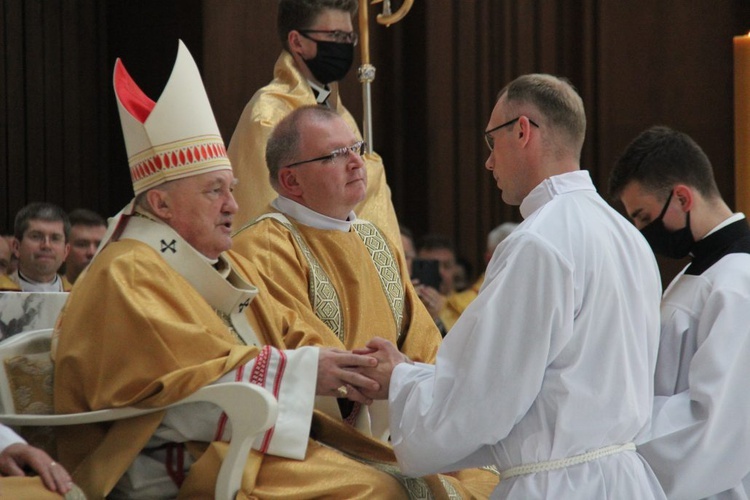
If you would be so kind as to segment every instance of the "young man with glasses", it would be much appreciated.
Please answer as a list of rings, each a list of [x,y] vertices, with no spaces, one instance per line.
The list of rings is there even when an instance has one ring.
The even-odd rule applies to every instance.
[[[609,192],[623,203],[626,211],[656,253],[672,259],[691,257],[691,261],[666,289],[661,302],[661,336],[655,381],[655,400],[651,432],[644,436],[638,450],[650,464],[670,498],[747,498],[750,493],[750,401],[747,388],[750,375],[750,228],[744,214],[732,212],[721,196],[715,181],[711,162],[699,146],[686,134],[658,125],[644,131],[626,148],[611,172]]]
[[[367,180],[362,154],[363,144],[344,119],[330,109],[314,105],[297,109],[279,123],[269,139],[266,156],[271,184],[279,195],[272,203],[273,211],[258,218],[255,223],[240,230],[233,238],[233,250],[253,262],[273,297],[291,310],[312,312],[321,320],[316,331],[276,340],[289,348],[307,345],[319,345],[346,350],[361,348],[375,336],[385,337],[399,346],[401,354],[420,362],[432,363],[442,336],[411,285],[406,261],[394,244],[375,224],[359,218],[353,210],[366,194]],[[368,405],[353,404],[345,398],[352,387],[342,386],[339,398],[316,398],[316,409],[320,412],[319,433],[326,445],[349,451],[365,461],[378,457],[395,462],[388,441],[387,403],[381,401]],[[413,487],[438,488],[465,498],[472,496],[487,497],[499,478],[493,472],[474,470],[452,477],[405,480],[394,467],[395,476],[411,494]],[[379,472],[372,470],[373,482],[380,483]]]
[[[64,262],[69,252],[68,238],[70,231],[70,225],[66,214],[61,208],[51,203],[35,202],[24,207],[17,213],[14,224],[13,252],[18,257],[18,269],[7,278],[0,281],[0,289],[13,290],[28,292],[58,292],[69,291],[72,286],[58,271]]]
[[[496,248],[479,295],[463,313],[442,343],[434,366],[406,363],[391,343],[378,339],[368,344],[380,362],[364,373],[379,382],[383,391],[370,397],[389,397],[391,439],[400,465],[407,473],[416,475],[469,465],[494,464],[501,472],[501,480],[492,498],[606,499],[611,498],[665,498],[655,475],[635,450],[634,439],[647,429],[651,418],[653,379],[658,341],[660,279],[653,253],[634,227],[599,197],[588,173],[579,167],[586,122],[583,101],[567,81],[550,75],[533,74],[519,77],[501,91],[487,128],[491,152],[485,166],[493,175],[506,203],[519,206],[524,221]]]
[[[334,110],[346,121],[358,140],[362,140],[357,124],[339,98],[338,83],[350,71],[358,38],[351,21],[358,8],[358,0],[280,0],[278,14],[278,32],[284,50],[276,62],[273,81],[256,92],[243,111],[229,145],[228,154],[240,182],[235,194],[239,207],[237,219],[241,224],[247,223],[266,211],[275,193],[268,180],[264,157],[266,144],[275,125],[292,110],[307,105],[320,104]],[[364,158],[368,181],[366,194],[357,208],[358,214],[377,224],[400,249],[399,229],[382,161],[377,153],[367,153]]]

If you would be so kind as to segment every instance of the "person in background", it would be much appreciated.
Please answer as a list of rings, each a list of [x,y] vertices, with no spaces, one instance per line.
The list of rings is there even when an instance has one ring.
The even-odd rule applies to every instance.
[[[422,283],[415,284],[417,293],[444,337],[448,333],[448,328],[442,317],[447,299],[454,294],[454,279],[456,264],[456,254],[454,245],[449,238],[439,234],[428,234],[421,239],[417,255],[419,259],[432,260],[437,261],[440,278],[440,285],[437,289]]]
[[[18,270],[9,275],[12,285],[7,282],[2,285],[5,289],[29,292],[35,291],[50,292],[58,292],[69,291],[72,286],[65,278],[58,273],[69,252],[68,240],[70,228],[67,216],[61,208],[54,204],[42,202],[34,202],[22,208],[15,216],[13,251],[18,259]]]
[[[358,36],[353,27],[352,18],[357,12],[359,0],[279,0],[277,26],[283,50],[275,65],[273,79],[269,85],[258,90],[245,107],[229,143],[228,154],[239,182],[235,195],[240,208],[237,219],[242,226],[269,210],[268,204],[277,196],[270,183],[265,165],[265,148],[271,132],[281,119],[294,109],[307,105],[323,105],[340,114],[354,132],[358,140],[362,140],[357,124],[340,99],[338,82],[348,74],[354,59],[354,49],[358,41]],[[400,246],[398,223],[393,206],[382,160],[377,153],[371,151],[363,156],[368,179],[366,196],[356,207],[358,215],[370,221],[380,228],[390,240]]]
[[[485,275],[483,272],[476,281],[469,287],[463,291],[458,291],[447,298],[440,317],[449,332],[460,316],[466,309],[473,300],[477,297],[485,279]],[[496,248],[518,225],[517,223],[506,222],[496,227],[488,234],[486,250],[484,256],[485,266],[489,264]]]
[[[469,260],[461,256],[457,256],[453,279],[454,283],[454,293],[464,292],[470,285],[473,278],[473,267],[469,261]]]
[[[750,265],[750,227],[744,214],[732,212],[718,190],[710,160],[697,143],[686,134],[663,126],[655,126],[644,131],[627,146],[610,173],[610,193],[622,202],[626,212],[657,254],[674,259],[691,256],[691,261],[673,280],[664,293],[661,303],[661,338],[655,376],[653,419],[650,432],[641,439],[637,450],[651,465],[669,498],[692,498],[733,499],[750,497],[750,402],[746,384],[750,377]]]
[[[11,259],[12,253],[11,246],[5,238],[0,236],[0,276],[7,276],[11,266]]]
[[[12,275],[17,270],[18,266],[18,260],[17,256],[13,252],[13,248],[15,237],[11,234],[7,234],[1,236],[6,242],[8,246],[11,250],[11,255],[8,267],[6,273],[8,275]]]
[[[402,225],[399,226],[402,246],[404,252],[404,256],[409,274],[411,276],[413,267],[412,264],[416,256],[416,248],[414,242],[414,237],[412,231],[408,228]]]
[[[649,429],[653,404],[653,381],[659,338],[659,300],[661,285],[656,261],[643,236],[596,192],[588,171],[580,169],[580,156],[585,136],[586,116],[582,100],[570,83],[553,75],[533,74],[519,77],[501,91],[484,135],[491,153],[486,163],[508,205],[519,205],[524,221],[499,245],[489,265],[482,290],[442,342],[435,366],[411,362],[390,343],[378,338],[366,346],[379,363],[363,372],[380,383],[381,391],[368,396],[389,398],[391,438],[400,467],[409,474],[417,475],[469,465],[494,464],[502,473],[492,498],[603,499],[664,499],[664,494],[650,466],[638,453],[633,441]]]
[[[93,258],[102,239],[107,229],[106,221],[97,213],[87,209],[80,208],[72,211],[68,214],[70,225],[70,251],[65,262],[65,276],[70,283],[74,284],[81,272],[86,268]]]

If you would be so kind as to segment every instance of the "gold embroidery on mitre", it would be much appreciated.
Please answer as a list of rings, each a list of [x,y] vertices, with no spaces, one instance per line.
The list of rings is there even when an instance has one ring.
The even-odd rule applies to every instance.
[[[194,175],[199,171],[216,169],[223,167],[230,168],[223,142],[220,136],[207,135],[189,138],[152,147],[129,158],[130,173],[135,192],[141,192],[168,179],[175,179],[190,175]]]
[[[395,258],[385,238],[374,224],[364,221],[357,221],[351,225],[362,240],[370,255],[372,261],[375,266],[380,279],[383,291],[387,298],[396,324],[396,329],[399,339],[402,333],[404,302],[404,288],[399,268]]]

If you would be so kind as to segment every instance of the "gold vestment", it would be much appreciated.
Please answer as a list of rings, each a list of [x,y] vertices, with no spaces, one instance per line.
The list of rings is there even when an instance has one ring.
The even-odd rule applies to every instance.
[[[306,345],[320,345],[350,350],[362,347],[375,336],[385,338],[398,346],[401,351],[415,361],[433,363],[441,340],[439,331],[411,285],[404,257],[400,252],[389,252],[396,258],[403,294],[403,316],[400,323],[396,320],[388,294],[394,291],[384,288],[382,276],[384,260],[372,257],[359,234],[353,229],[348,232],[315,228],[304,225],[287,215],[286,219],[295,226],[292,232],[274,217],[264,218],[234,235],[233,251],[249,259],[256,267],[267,288],[289,308],[298,311],[316,311],[313,294],[318,293],[328,296],[330,292],[319,286],[312,286],[314,273],[325,273],[337,296],[342,320],[341,332],[335,332],[323,324],[315,336],[284,336],[282,345],[289,348]],[[369,417],[372,429],[368,429],[359,422],[355,429],[344,423],[342,415],[316,413],[313,423],[313,434],[318,440],[342,450],[355,449],[364,456],[375,456],[395,466],[395,456],[389,444],[377,438],[386,437],[380,431],[389,424],[378,420],[383,415],[371,408]],[[435,491],[438,483],[461,498],[487,498],[498,482],[498,476],[490,471],[472,469],[451,475],[429,476],[421,479]],[[313,255],[319,269],[311,271],[309,252]],[[307,250],[295,239],[294,230],[302,237]],[[317,311],[332,316],[331,311]],[[387,245],[393,248],[392,242],[386,241]]]
[[[65,413],[134,405],[142,407],[160,406],[175,402],[257,356],[259,348],[241,345],[221,318],[182,276],[173,270],[153,248],[137,240],[125,239],[110,244],[96,257],[72,294],[59,319],[55,353],[55,411]],[[331,447],[336,443],[324,445],[310,439],[304,461],[298,461],[252,451],[248,457],[239,498],[309,498],[324,494],[336,498],[406,498],[402,480]],[[70,427],[58,434],[59,459],[90,499],[102,498],[110,491],[158,427],[163,416],[162,412],[107,424]],[[247,306],[247,319],[262,343],[282,346],[280,338],[308,338],[312,345],[322,345],[313,332],[321,330],[318,319],[310,313],[281,307],[273,298],[252,265],[239,256],[227,252],[233,268],[258,288],[258,296]],[[180,497],[211,498],[226,443],[188,443],[189,450],[198,458],[180,489]],[[314,427],[322,439],[344,426],[316,413]],[[369,445],[370,460],[379,461],[384,453]],[[360,451],[358,443],[350,443],[352,456]]]
[[[240,208],[235,218],[241,227],[267,211],[267,206],[277,195],[270,185],[265,158],[266,143],[274,127],[290,112],[305,105],[315,105],[316,101],[311,87],[296,67],[292,56],[284,50],[275,64],[273,82],[258,90],[246,106],[239,120],[229,145],[227,153],[239,183],[233,193]],[[391,241],[396,242],[397,248],[401,248],[398,224],[382,160],[378,154],[373,152],[364,156],[368,177],[365,199],[354,209],[359,216],[370,221],[383,230]],[[328,102],[345,120],[360,141],[361,134],[355,120],[341,102],[338,92],[338,83],[332,83]]]

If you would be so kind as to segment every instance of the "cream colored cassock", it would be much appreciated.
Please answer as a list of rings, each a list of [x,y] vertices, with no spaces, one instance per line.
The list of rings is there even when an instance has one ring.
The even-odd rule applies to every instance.
[[[613,445],[629,444],[648,426],[652,408],[653,378],[659,332],[660,279],[653,253],[635,228],[606,204],[597,193],[586,170],[551,177],[535,188],[524,200],[520,208],[525,220],[497,249],[487,271],[484,286],[442,343],[435,366],[399,364],[393,372],[390,388],[391,439],[404,472],[415,475],[494,463],[501,471],[520,465],[565,458]],[[625,451],[559,470],[502,478],[492,498],[631,499],[665,498],[653,472],[636,451]]]

